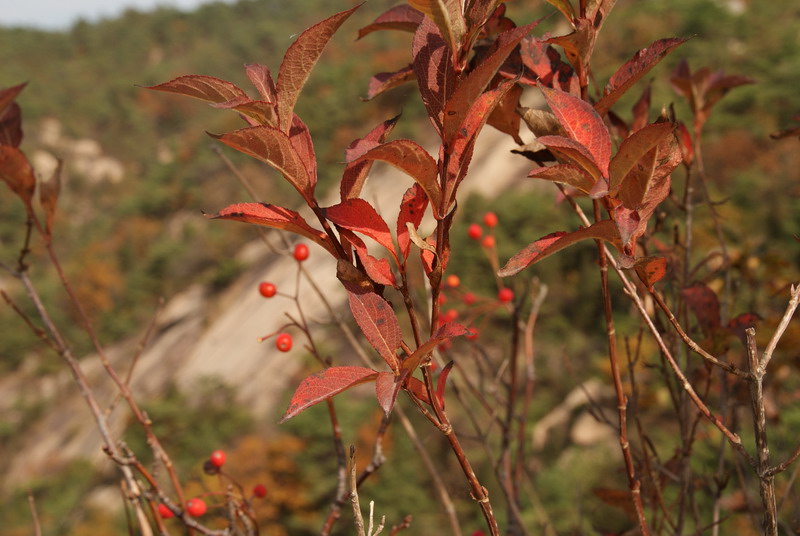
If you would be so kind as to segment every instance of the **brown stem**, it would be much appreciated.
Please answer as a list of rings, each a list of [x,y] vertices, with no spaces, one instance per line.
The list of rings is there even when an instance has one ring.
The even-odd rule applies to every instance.
[[[774,476],[766,474],[770,466],[770,457],[766,426],[766,414],[764,405],[763,382],[764,371],[760,367],[754,329],[749,327],[746,331],[748,363],[754,378],[750,383],[751,407],[752,407],[757,455],[757,474],[759,481],[763,510],[762,528],[765,536],[778,536],[777,509],[774,482]]]
[[[33,494],[31,490],[29,490],[27,495],[28,503],[32,518],[32,522],[33,526],[34,536],[42,536],[42,531],[40,522]]]

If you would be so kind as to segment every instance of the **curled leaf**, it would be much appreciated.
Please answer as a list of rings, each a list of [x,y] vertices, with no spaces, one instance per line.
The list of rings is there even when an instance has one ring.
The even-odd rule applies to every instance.
[[[296,390],[285,413],[279,422],[282,423],[314,405],[346,390],[356,385],[370,381],[374,381],[378,374],[375,370],[362,367],[349,366],[331,367],[323,370],[304,379]]]

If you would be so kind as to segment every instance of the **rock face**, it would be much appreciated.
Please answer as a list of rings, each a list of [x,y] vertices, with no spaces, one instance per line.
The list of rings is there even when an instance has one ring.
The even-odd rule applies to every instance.
[[[203,377],[215,376],[234,387],[240,402],[250,408],[257,419],[277,422],[284,408],[275,407],[285,390],[295,387],[294,376],[302,365],[301,350],[284,353],[278,352],[271,340],[259,344],[258,337],[278,331],[287,321],[283,311],[295,314],[294,303],[284,298],[263,299],[256,290],[259,281],[267,280],[290,293],[294,288],[297,264],[270,252],[265,244],[258,242],[247,246],[239,256],[249,267],[228,289],[211,299],[203,288],[195,286],[170,299],[160,317],[153,337],[137,363],[131,386],[136,398],[141,401],[160,396],[171,382],[188,391]],[[27,436],[4,481],[6,486],[18,485],[58,467],[77,457],[87,457],[99,463],[107,457],[101,452],[101,441],[90,413],[66,370],[56,376],[33,381],[20,376],[24,371],[0,380],[0,391],[5,393],[4,400],[14,400],[26,393],[34,393],[49,408]],[[523,179],[531,165],[522,157],[509,157],[508,151],[516,146],[508,137],[487,127],[478,143],[470,176],[465,180],[462,195],[477,189],[487,196],[496,193]],[[388,166],[376,165],[361,196],[378,208],[392,229],[399,208],[395,206],[405,190],[414,183],[409,177]],[[313,274],[314,281],[334,310],[346,311],[346,296],[335,276],[335,262],[326,252],[312,246],[310,259],[304,264]],[[91,356],[81,362],[95,389],[101,404],[108,405],[116,394],[98,359]],[[327,310],[305,281],[301,283],[303,313],[312,321],[328,319]],[[107,354],[120,371],[127,370],[139,340],[130,340],[112,347]],[[126,408],[120,402],[112,415],[112,427],[119,434],[126,419]],[[295,349],[302,347],[301,340],[296,340]],[[422,222],[423,231],[433,227]],[[338,202],[334,197],[327,204]]]

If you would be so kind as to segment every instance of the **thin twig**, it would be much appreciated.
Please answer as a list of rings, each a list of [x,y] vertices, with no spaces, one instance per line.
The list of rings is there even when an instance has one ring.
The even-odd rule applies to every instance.
[[[33,494],[33,493],[29,488],[27,495],[28,503],[32,518],[33,529],[34,531],[34,536],[42,536],[42,530]]]

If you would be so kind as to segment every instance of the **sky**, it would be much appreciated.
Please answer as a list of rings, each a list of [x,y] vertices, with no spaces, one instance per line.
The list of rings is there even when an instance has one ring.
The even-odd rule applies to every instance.
[[[160,6],[168,6],[186,10],[190,10],[201,4],[210,2],[212,0],[26,0],[0,0],[0,26],[24,26],[50,30],[65,30],[82,18],[88,21],[93,21],[103,18],[113,17],[120,14],[127,8],[135,8],[139,10],[148,10]]]

